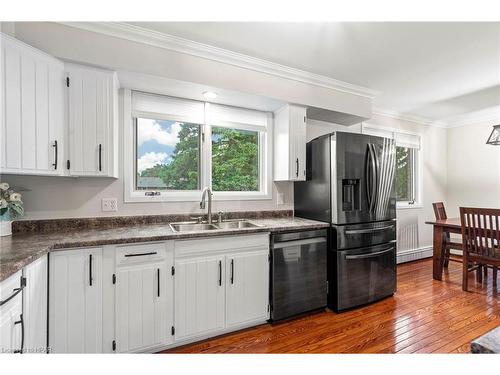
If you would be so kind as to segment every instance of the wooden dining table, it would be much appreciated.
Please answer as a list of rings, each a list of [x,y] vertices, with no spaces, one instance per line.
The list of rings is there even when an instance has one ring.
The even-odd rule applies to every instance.
[[[427,224],[433,225],[433,278],[436,280],[442,280],[442,277],[444,265],[444,233],[452,233],[461,234],[461,222],[460,218],[450,218],[442,220],[426,221],[426,225]]]

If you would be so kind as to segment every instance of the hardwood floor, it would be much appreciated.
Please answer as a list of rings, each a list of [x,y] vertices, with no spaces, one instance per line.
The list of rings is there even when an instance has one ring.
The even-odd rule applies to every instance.
[[[460,263],[451,262],[444,274],[441,282],[432,279],[432,261],[427,259],[398,266],[398,290],[394,296],[374,304],[339,314],[328,311],[305,316],[281,323],[267,324],[200,342],[172,349],[164,353],[468,353],[471,340],[500,325],[500,279],[497,287],[493,287],[491,269],[488,274],[487,283],[479,284],[475,281],[475,274],[470,275],[469,284],[470,292],[463,292],[461,288],[462,267]]]

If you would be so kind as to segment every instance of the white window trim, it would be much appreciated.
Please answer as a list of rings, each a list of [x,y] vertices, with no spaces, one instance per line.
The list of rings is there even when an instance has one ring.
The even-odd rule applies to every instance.
[[[132,107],[132,91],[128,89],[122,89],[123,143],[124,202],[159,202],[180,201],[191,202],[200,200],[202,189],[210,184],[212,164],[211,157],[211,124],[201,124],[205,140],[201,145],[200,152],[202,162],[200,169],[200,179],[201,189],[192,191],[160,191],[160,195],[154,196],[145,196],[143,192],[135,191],[135,166],[135,150],[134,116],[150,118],[155,114],[138,112],[133,114]],[[271,113],[268,113],[266,131],[260,133],[259,150],[260,191],[250,192],[213,192],[213,200],[220,201],[249,200],[272,200],[272,156],[273,118]],[[234,123],[214,123],[213,126],[222,126],[250,130],[264,130],[264,127]],[[171,119],[182,121],[183,119],[177,116],[167,116]],[[166,118],[164,114],[159,114],[157,118]]]
[[[396,128],[387,127],[379,126],[374,124],[366,123],[362,123],[361,132],[364,133],[364,128],[373,129],[378,129],[392,133],[393,139],[395,139],[395,135],[396,133],[412,135],[418,136],[420,141],[420,147],[417,153],[417,188],[415,201],[412,205],[407,201],[396,201],[396,210],[416,209],[420,209],[424,207],[423,204],[423,162],[424,146],[422,140],[422,135],[421,133],[404,130]]]

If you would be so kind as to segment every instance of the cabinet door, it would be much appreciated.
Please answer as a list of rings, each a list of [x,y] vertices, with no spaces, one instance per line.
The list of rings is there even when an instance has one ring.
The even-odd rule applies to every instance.
[[[47,307],[48,267],[47,254],[41,258],[30,264],[23,269],[23,274],[26,280],[26,286],[23,291],[23,307],[25,330],[25,348],[30,352],[39,353],[44,352],[47,346]]]
[[[306,108],[297,106],[290,106],[290,146],[291,150],[290,155],[290,161],[291,165],[290,170],[291,174],[290,179],[296,181],[305,181],[306,155]]]
[[[102,351],[102,248],[90,248],[88,249],[79,249],[51,252],[49,260],[49,346],[52,352],[59,353],[98,353]]]
[[[230,327],[255,321],[268,319],[269,289],[269,253],[267,250],[227,256],[226,261],[226,327]]]
[[[159,263],[117,270],[116,279],[116,334],[117,352],[136,352],[167,344],[167,330],[170,338],[170,328],[167,311],[167,303],[171,297],[170,289],[171,283],[171,274],[164,263]]]
[[[175,261],[175,340],[178,341],[192,337],[207,334],[213,331],[224,328],[224,274],[225,262],[223,256],[215,256],[211,257],[207,257]]]
[[[22,313],[22,299],[21,292],[7,302],[0,306],[0,352],[9,353],[14,353],[21,350],[22,342],[22,326],[23,322]],[[5,301],[15,293],[16,289],[20,287],[21,277],[21,271],[20,271],[0,283],[0,301]]]
[[[78,176],[110,176],[114,177],[115,171],[114,165],[115,161],[113,156],[115,151],[114,138],[118,136],[115,132],[115,127],[116,81],[116,77],[114,72],[94,68],[75,64],[66,64],[68,79],[68,106],[70,174]]]
[[[62,62],[15,39],[0,35],[1,55],[4,62],[1,73],[1,80],[6,83],[2,85],[1,95],[6,108],[2,121],[2,146],[1,163],[2,173],[50,175],[63,174],[62,161],[64,148],[63,113],[63,88],[64,66]]]
[[[275,112],[274,125],[274,179],[278,181],[298,181],[305,180],[306,156],[306,108],[294,105],[287,105]]]

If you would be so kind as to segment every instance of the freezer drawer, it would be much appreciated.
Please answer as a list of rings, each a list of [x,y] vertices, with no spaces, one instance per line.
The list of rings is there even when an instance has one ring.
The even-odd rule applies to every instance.
[[[323,232],[325,236],[277,243],[273,243],[272,254],[271,279],[271,320],[278,320],[290,317],[308,311],[327,306],[327,244],[326,231]]]
[[[394,242],[384,244],[370,247],[349,250],[335,251],[331,251],[331,261],[334,262],[336,286],[331,289],[333,292],[329,299],[329,303],[330,307],[338,311],[343,310],[373,302],[393,294],[396,289],[396,244]]]
[[[340,226],[336,225],[332,225],[333,248],[339,250],[350,249],[369,246],[372,246],[385,243],[396,240],[396,220],[388,220],[390,221],[375,222],[359,224],[345,225]]]

